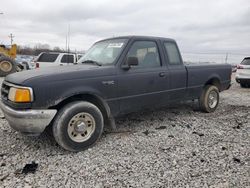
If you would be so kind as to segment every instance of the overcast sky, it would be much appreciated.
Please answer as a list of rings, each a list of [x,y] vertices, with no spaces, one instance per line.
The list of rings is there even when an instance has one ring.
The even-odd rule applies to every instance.
[[[182,52],[203,52],[222,53],[226,52],[248,54],[250,53],[250,0],[154,0],[152,1],[140,0],[78,0],[9,0],[1,2],[0,11],[4,13],[0,18],[0,43],[9,43],[8,35],[12,32],[15,36],[14,41],[20,45],[33,45],[37,43],[46,43],[53,47],[57,46],[65,48],[65,37],[70,23],[70,43],[71,49],[84,50],[89,48],[92,43],[100,39],[114,36],[129,35],[146,35],[161,36],[176,39]]]

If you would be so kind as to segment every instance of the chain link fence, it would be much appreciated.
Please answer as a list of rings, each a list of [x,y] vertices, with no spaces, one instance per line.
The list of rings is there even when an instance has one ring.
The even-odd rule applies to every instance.
[[[198,53],[182,52],[182,54],[184,62],[191,63],[212,62],[210,63],[228,63],[234,65],[236,65],[240,63],[243,59],[244,58],[250,56],[250,52],[249,54],[228,53]]]

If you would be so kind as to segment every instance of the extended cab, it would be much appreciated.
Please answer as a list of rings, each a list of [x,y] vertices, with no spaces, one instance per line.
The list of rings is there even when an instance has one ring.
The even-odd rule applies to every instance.
[[[80,60],[81,64],[70,66],[55,67],[48,70],[40,69],[12,74],[6,77],[2,85],[1,94],[2,94],[0,106],[3,111],[8,122],[16,130],[31,135],[38,135],[45,130],[46,126],[52,126],[52,130],[56,141],[64,148],[71,151],[80,151],[94,144],[101,135],[103,130],[104,125],[108,124],[115,128],[114,118],[121,115],[136,111],[145,109],[165,106],[170,103],[188,100],[198,99],[201,111],[208,112],[214,112],[219,103],[219,92],[229,89],[231,81],[231,65],[221,64],[184,65],[179,50],[175,41],[171,39],[156,37],[149,37],[129,36],[108,39],[100,41],[94,44]]]

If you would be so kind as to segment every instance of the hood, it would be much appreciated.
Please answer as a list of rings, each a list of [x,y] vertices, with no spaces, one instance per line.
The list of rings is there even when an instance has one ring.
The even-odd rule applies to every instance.
[[[95,77],[108,75],[112,75],[114,72],[114,66],[104,66],[88,65],[84,65],[80,64],[82,65],[62,66],[57,66],[53,67],[41,68],[33,70],[24,71],[11,74],[6,77],[5,80],[11,83],[19,85],[25,85],[30,82],[37,80],[41,82],[48,82],[59,81],[77,79],[81,79]]]

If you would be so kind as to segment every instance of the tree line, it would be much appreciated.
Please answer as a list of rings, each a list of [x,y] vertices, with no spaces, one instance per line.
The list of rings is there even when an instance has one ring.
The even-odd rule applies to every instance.
[[[56,46],[56,47],[51,48],[50,45],[46,44],[41,44],[39,43],[32,47],[28,46],[18,46],[17,49],[17,54],[24,55],[31,55],[36,56],[40,54],[42,52],[58,52],[62,53],[67,52],[72,52]]]

